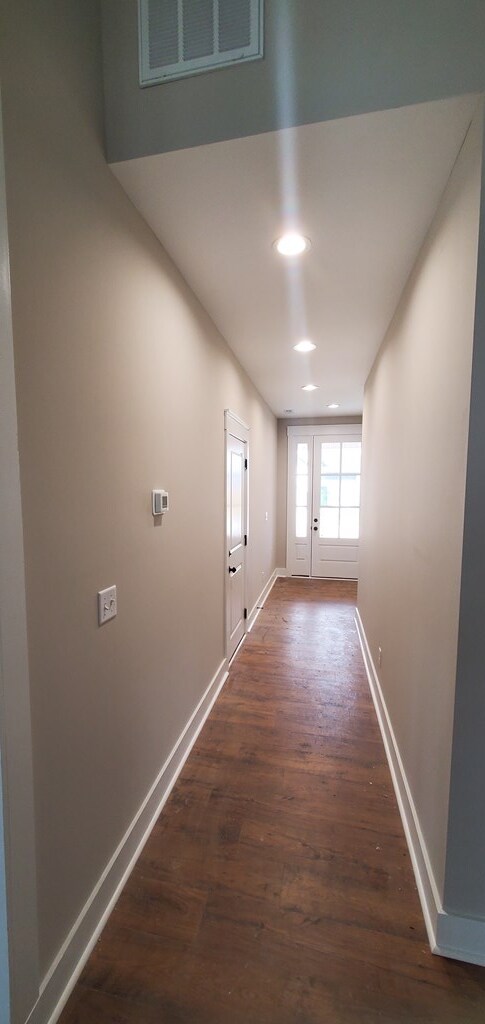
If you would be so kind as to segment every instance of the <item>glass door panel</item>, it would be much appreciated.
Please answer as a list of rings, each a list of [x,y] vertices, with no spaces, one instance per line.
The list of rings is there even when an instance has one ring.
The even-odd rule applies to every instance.
[[[344,473],[360,474],[361,470],[361,441],[356,442],[342,442],[341,472]]]
[[[298,442],[296,448],[296,503],[295,512],[296,528],[295,532],[298,539],[306,539],[308,535],[309,501],[309,478],[310,480],[309,451],[310,447],[308,442]]]
[[[287,521],[287,565],[291,574],[309,576],[311,568],[311,527],[310,520],[312,503],[313,438],[293,436],[289,438]]]

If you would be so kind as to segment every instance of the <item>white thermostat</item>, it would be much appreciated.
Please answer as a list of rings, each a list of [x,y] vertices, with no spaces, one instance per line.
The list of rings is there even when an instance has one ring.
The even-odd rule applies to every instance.
[[[152,512],[153,516],[159,516],[169,511],[169,498],[168,493],[164,490],[156,489],[152,491]]]

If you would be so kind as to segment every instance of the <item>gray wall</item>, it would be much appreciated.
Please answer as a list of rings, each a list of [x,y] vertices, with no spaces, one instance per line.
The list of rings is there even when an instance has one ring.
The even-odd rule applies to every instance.
[[[278,510],[277,519],[276,557],[278,567],[282,568],[286,567],[287,555],[287,488],[288,466],[288,448],[287,427],[317,424],[329,424],[356,423],[361,424],[362,416],[334,417],[324,417],[282,419],[278,419],[277,440],[277,506]]]
[[[482,160],[482,196],[478,264],[478,280],[482,286],[477,291],[476,307],[467,475],[456,690],[448,851],[444,906],[450,912],[485,918],[485,825],[484,802],[485,759],[485,643],[484,616],[485,607],[483,572],[485,564],[485,469],[484,450],[485,428],[485,293],[483,285],[485,278],[485,165]]]
[[[251,425],[249,605],[254,603],[275,565],[276,421],[172,263],[111,174],[103,155],[100,39],[97,0],[26,0],[4,7],[2,39],[5,149],[26,570],[34,764],[40,963],[44,975],[223,657],[224,407],[230,407]],[[119,616],[100,630],[96,620],[96,591],[117,583]],[[159,528],[153,528],[149,492],[157,485],[170,491],[170,511]]]
[[[37,994],[36,875],[34,829],[31,731],[21,498],[12,320],[3,138],[3,130],[0,116],[0,777],[0,846],[0,1015],[6,1012],[6,1002],[10,996],[12,1022],[24,1020]],[[6,983],[5,880],[7,885],[8,935],[10,978]]]
[[[138,86],[137,0],[103,0],[108,159],[112,162],[267,131],[283,127],[416,103],[485,89],[485,5],[482,0],[303,0],[266,0],[265,59],[235,67],[143,89]]]
[[[445,865],[459,609],[467,443],[477,263],[478,226],[481,179],[481,112],[472,124],[427,237],[367,383],[364,401],[362,531],[358,605],[374,661],[378,666],[378,646],[382,646],[382,666],[377,669],[439,892],[443,895]],[[468,732],[468,740],[474,749],[475,732]]]

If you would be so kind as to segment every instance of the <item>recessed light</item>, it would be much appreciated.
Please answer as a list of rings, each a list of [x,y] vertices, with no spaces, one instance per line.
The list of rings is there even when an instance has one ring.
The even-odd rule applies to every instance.
[[[318,386],[310,383],[302,387],[302,390],[310,392],[318,389]]]
[[[309,340],[305,339],[293,346],[294,350],[298,352],[305,353],[312,351],[316,348],[315,344]]]
[[[300,255],[307,251],[311,248],[311,243],[309,239],[296,232],[289,232],[280,237],[274,242],[274,246],[280,255],[291,257]]]
[[[339,407],[340,406],[336,403],[332,403],[327,406],[328,409],[338,409]]]

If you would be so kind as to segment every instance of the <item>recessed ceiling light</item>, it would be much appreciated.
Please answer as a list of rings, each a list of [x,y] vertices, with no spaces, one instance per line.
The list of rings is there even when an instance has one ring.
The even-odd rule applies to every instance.
[[[335,409],[339,408],[339,405],[336,403],[332,403],[327,406],[328,409]]]
[[[318,389],[318,386],[313,384],[308,384],[304,386],[303,385],[302,390],[304,390],[310,392]]]
[[[274,246],[280,255],[291,257],[300,255],[307,251],[311,248],[311,243],[309,239],[296,232],[289,232],[280,237],[274,242]]]
[[[316,348],[315,344],[309,340],[305,339],[293,346],[294,350],[298,352],[305,353],[312,351]]]

